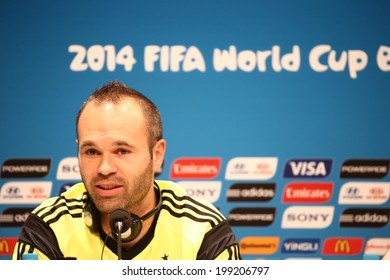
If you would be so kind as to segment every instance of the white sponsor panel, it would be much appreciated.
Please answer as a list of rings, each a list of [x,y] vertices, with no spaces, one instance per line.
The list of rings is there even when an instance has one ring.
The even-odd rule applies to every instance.
[[[390,238],[370,238],[366,243],[364,254],[380,255],[381,256],[385,255],[388,250],[390,250]]]
[[[347,182],[341,187],[339,195],[339,204],[382,204],[386,203],[389,199],[390,193],[390,182]]]
[[[334,206],[291,206],[284,211],[282,221],[281,228],[296,228],[317,229],[329,227],[333,219],[334,211]]]
[[[78,158],[76,157],[68,157],[61,160],[58,166],[57,172],[57,176],[56,176],[58,180],[81,180],[81,176],[79,170]]]
[[[227,165],[226,169],[225,178],[228,180],[267,180],[273,178],[277,169],[278,157],[237,157],[230,160]]]
[[[222,186],[222,182],[220,181],[178,181],[177,184],[181,186],[190,196],[206,200],[212,203],[216,202],[219,199],[221,191]]]
[[[5,204],[38,204],[42,202],[46,199],[50,197],[52,188],[52,181],[25,182],[21,182],[15,181],[13,182],[8,182],[3,185],[0,192],[0,203]]]

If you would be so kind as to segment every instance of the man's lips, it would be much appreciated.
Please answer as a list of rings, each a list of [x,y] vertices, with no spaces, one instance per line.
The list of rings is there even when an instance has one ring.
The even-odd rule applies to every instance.
[[[122,187],[122,185],[112,185],[108,184],[110,185],[104,184],[96,184],[95,187],[103,190],[110,190]]]
[[[94,192],[101,197],[107,197],[105,198],[113,197],[117,197],[123,195],[122,191],[123,189],[123,185],[103,184],[95,184]]]

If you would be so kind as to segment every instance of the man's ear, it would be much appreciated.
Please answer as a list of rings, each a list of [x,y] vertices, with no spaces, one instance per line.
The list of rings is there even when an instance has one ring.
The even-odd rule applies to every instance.
[[[160,139],[155,145],[153,149],[153,168],[154,174],[158,175],[162,173],[162,170],[165,156],[166,148],[166,142],[164,139]]]

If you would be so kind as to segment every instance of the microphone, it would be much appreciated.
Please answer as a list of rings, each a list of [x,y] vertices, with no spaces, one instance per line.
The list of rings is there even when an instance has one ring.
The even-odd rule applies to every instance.
[[[122,242],[129,242],[137,238],[142,230],[142,222],[152,217],[157,213],[158,213],[162,206],[162,198],[159,186],[158,186],[156,182],[154,184],[154,189],[156,196],[157,203],[156,207],[141,217],[137,216],[136,214],[130,213],[126,210],[122,208],[118,208],[112,212],[109,219],[109,223],[113,237],[117,240],[117,244],[118,248],[117,251],[118,259],[122,259]]]
[[[118,260],[122,260],[122,239],[124,239],[128,238],[131,234],[131,222],[132,218],[130,213],[124,209],[120,208],[115,210],[111,213],[111,215],[109,221],[110,226],[113,236],[116,238],[117,242],[117,250]]]

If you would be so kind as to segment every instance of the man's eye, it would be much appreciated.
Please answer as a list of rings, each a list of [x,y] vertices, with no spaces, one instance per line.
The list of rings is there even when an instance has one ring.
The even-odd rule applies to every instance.
[[[86,154],[92,156],[97,154],[97,151],[92,149],[88,150],[87,149]]]
[[[129,154],[129,151],[125,149],[122,149],[118,150],[118,152],[120,155],[124,155]]]

